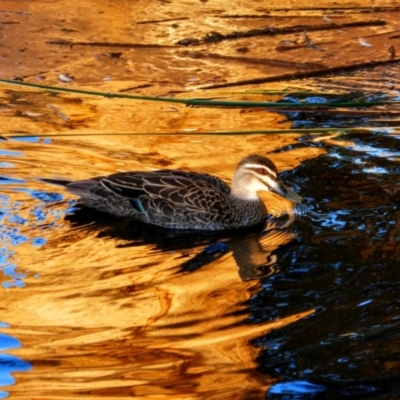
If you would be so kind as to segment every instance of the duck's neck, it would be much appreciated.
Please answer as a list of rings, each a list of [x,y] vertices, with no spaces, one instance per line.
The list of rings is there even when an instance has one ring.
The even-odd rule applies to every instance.
[[[234,210],[233,214],[234,214],[238,222],[238,226],[248,226],[255,225],[263,221],[267,214],[267,209],[264,203],[261,199],[256,192],[250,193],[245,191],[239,190],[232,190],[230,196],[230,203]]]
[[[232,198],[243,201],[261,201],[261,200],[257,193],[257,189],[252,187],[251,182],[244,182],[243,178],[235,175],[232,180],[231,195]]]

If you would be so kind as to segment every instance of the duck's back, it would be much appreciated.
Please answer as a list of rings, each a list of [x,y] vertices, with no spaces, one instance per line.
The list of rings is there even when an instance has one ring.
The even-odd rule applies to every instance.
[[[81,201],[84,205],[108,212],[117,216],[130,217],[144,222],[175,229],[198,229],[217,230],[226,229],[235,224],[235,210],[231,202],[229,185],[212,175],[175,170],[161,170],[163,171],[117,173],[109,176],[95,178],[90,180],[73,182],[67,185],[69,191],[81,197]]]

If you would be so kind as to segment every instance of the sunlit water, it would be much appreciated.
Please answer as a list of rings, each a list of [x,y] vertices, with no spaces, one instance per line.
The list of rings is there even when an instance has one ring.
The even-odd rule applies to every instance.
[[[76,208],[74,198],[62,188],[42,182],[40,178],[62,177],[79,179],[120,169],[159,168],[168,161],[152,152],[140,154],[102,153],[95,157],[96,147],[40,139],[28,141],[4,141],[1,152],[1,261],[2,277],[1,395],[24,399],[55,398],[65,399],[92,398],[244,399],[283,398],[289,394],[302,398],[323,395],[327,398],[371,394],[380,399],[392,398],[398,392],[400,299],[399,290],[399,189],[400,167],[399,136],[384,133],[343,136],[333,141],[309,141],[292,137],[270,154],[279,164],[298,166],[281,174],[284,181],[305,198],[305,207],[299,207],[295,222],[288,226],[290,207],[276,199],[265,198],[274,216],[262,232],[246,232],[236,235],[183,235],[139,225],[127,220],[114,218],[102,213]],[[228,180],[238,158],[227,152],[220,155],[225,162],[195,161],[191,164],[179,155],[185,167],[214,173]],[[249,153],[257,150],[257,143],[248,142]],[[179,168],[178,158],[169,163]],[[222,171],[214,167],[226,163]]]

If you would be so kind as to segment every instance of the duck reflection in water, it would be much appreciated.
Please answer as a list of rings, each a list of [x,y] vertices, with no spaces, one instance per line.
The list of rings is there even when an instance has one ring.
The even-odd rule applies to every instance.
[[[278,261],[276,250],[282,246],[297,242],[296,238],[301,230],[298,221],[294,222],[294,216],[271,219],[265,224],[251,228],[219,232],[186,231],[166,229],[134,221],[128,218],[118,218],[93,209],[83,207],[78,209],[66,218],[76,227],[99,231],[98,237],[104,239],[109,238],[123,240],[127,242],[116,246],[120,248],[133,247],[148,245],[156,251],[165,252],[179,252],[182,262],[179,272],[194,272],[211,263],[231,252],[234,260],[239,269],[239,276],[244,281],[266,277],[276,272],[276,265]]]

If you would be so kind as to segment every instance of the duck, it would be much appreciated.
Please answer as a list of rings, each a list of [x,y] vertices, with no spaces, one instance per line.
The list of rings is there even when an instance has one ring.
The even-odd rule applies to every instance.
[[[276,166],[268,157],[252,154],[242,159],[238,164],[233,176],[231,188],[227,183],[215,176],[203,173],[169,169],[162,170],[121,172],[105,176],[70,182],[65,185],[69,192],[80,197],[78,204],[112,214],[117,217],[126,217],[140,222],[174,230],[209,231],[220,231],[251,227],[265,223],[268,217],[267,208],[259,196],[258,191],[270,191],[295,203],[300,203],[302,198],[283,184],[279,179]]]

